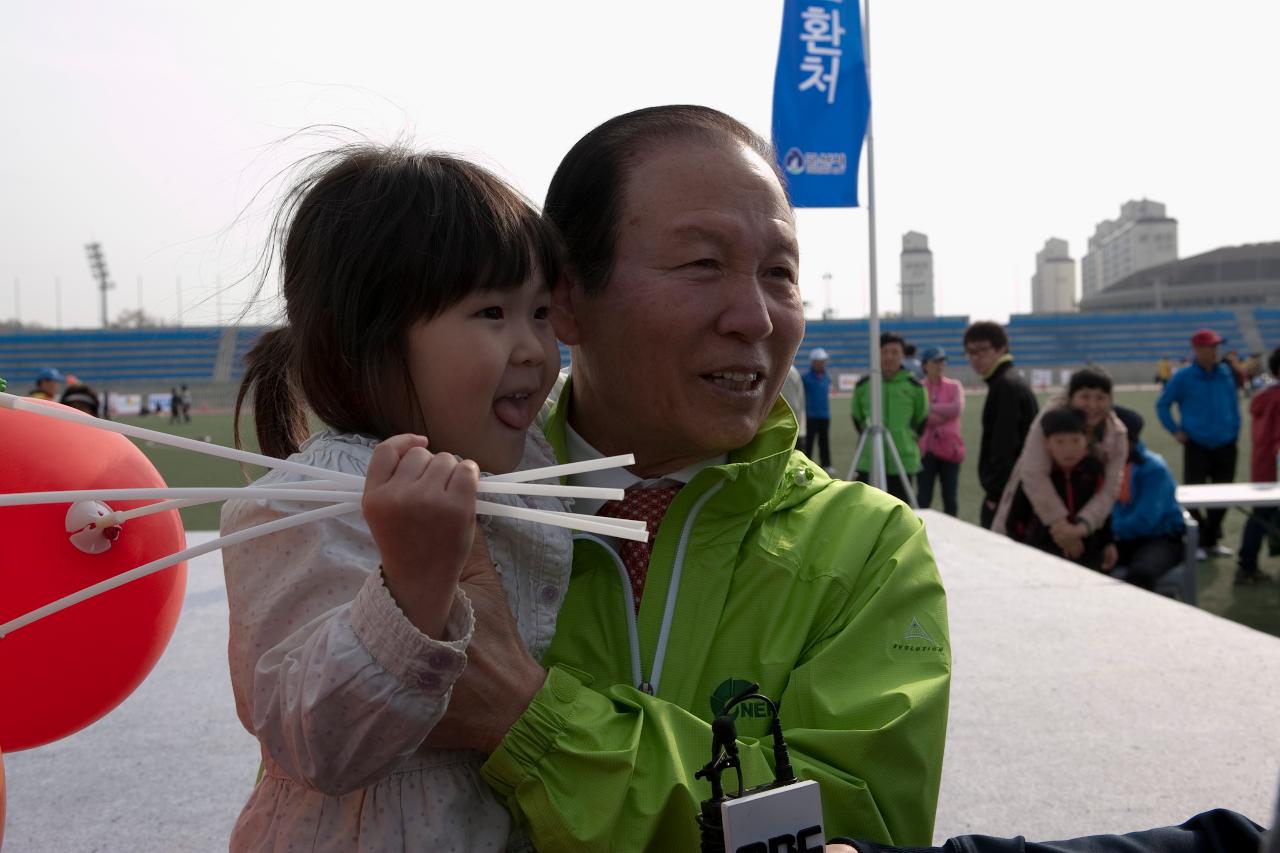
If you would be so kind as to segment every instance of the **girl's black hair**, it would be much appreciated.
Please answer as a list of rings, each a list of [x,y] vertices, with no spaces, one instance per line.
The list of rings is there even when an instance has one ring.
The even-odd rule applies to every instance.
[[[256,433],[263,453],[281,458],[294,452],[308,433],[308,409],[332,429],[382,438],[415,429],[421,420],[405,360],[405,336],[412,324],[433,318],[475,291],[514,291],[536,272],[550,288],[561,272],[556,234],[523,197],[485,169],[449,155],[363,144],[340,148],[312,160],[304,177],[289,190],[273,221],[267,256],[278,255],[288,324],[263,334],[245,357],[246,368],[235,405],[235,439],[240,446],[239,417],[244,398],[252,393]]]

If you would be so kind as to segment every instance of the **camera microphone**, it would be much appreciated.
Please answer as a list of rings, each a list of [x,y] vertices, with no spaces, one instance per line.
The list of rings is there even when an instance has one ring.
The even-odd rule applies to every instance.
[[[820,792],[816,781],[797,782],[789,757],[776,704],[758,692],[758,684],[752,683],[733,697],[724,706],[722,714],[712,721],[712,761],[695,775],[709,780],[713,797],[702,803],[699,818],[703,853],[719,853],[726,850],[741,853],[766,853],[771,850],[822,851],[823,836]],[[766,704],[772,715],[770,729],[773,745],[775,781],[744,791],[736,724],[731,713],[739,704],[749,699],[757,699]],[[725,795],[719,774],[733,766],[739,776],[737,793]]]

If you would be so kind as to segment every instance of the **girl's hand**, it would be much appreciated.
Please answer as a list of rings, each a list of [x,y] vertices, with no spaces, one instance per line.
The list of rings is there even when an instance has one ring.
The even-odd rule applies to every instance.
[[[435,639],[453,639],[442,636],[452,605],[458,578],[471,548],[475,530],[476,498],[479,470],[473,461],[459,462],[452,454],[433,454],[427,450],[426,437],[404,434],[383,441],[374,451],[367,474],[361,508],[382,557],[382,571],[386,585],[408,619],[426,635]]]

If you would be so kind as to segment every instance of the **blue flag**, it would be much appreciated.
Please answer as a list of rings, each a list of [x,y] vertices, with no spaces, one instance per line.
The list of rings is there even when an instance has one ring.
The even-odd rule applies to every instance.
[[[784,0],[783,23],[774,85],[773,138],[795,207],[857,207],[858,164],[869,115],[869,92],[864,57],[858,0]]]

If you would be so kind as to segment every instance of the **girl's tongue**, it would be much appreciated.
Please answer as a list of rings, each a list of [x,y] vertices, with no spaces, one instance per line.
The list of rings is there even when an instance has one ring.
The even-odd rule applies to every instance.
[[[494,415],[506,426],[515,430],[524,430],[528,428],[534,417],[533,397],[529,395],[515,395],[497,398],[493,406]]]

